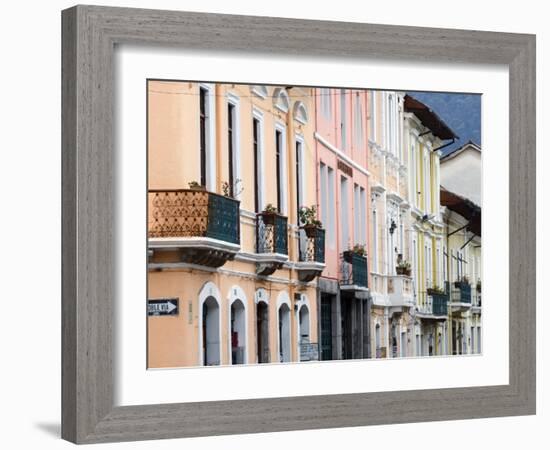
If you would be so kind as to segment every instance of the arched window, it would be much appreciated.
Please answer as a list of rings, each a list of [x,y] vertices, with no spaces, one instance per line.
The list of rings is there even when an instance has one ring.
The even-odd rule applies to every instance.
[[[270,363],[269,330],[269,298],[266,289],[258,289],[255,294],[256,315],[255,319],[256,329],[256,359],[258,363]]]
[[[290,362],[292,358],[291,341],[291,322],[290,297],[286,291],[281,291],[278,296],[277,301],[277,317],[278,325],[277,323],[278,335],[278,356],[280,362]]]
[[[228,297],[229,301],[229,320],[228,329],[229,363],[234,365],[237,364],[246,364],[248,361],[248,332],[247,309],[247,299],[244,290],[240,287],[236,285],[230,288]]]
[[[220,293],[216,285],[211,282],[207,282],[200,291],[199,298],[199,365],[221,365],[221,359],[220,344],[221,338],[220,305]]]
[[[299,334],[298,338],[300,343],[310,343],[310,319],[309,310],[307,305],[301,305],[299,312],[299,321],[298,319],[299,327]]]
[[[298,101],[294,103],[293,112],[293,116],[295,120],[303,124],[306,124],[308,120],[308,115],[307,110],[303,102],[302,101]]]
[[[251,92],[257,96],[264,99],[268,96],[268,89],[266,86],[262,85],[252,85],[250,88]]]
[[[220,365],[220,336],[219,331],[220,311],[218,302],[214,297],[210,296],[202,303],[202,339],[203,365]]]
[[[285,113],[289,112],[290,103],[289,96],[284,88],[275,88],[273,95],[273,103],[276,108]]]
[[[279,308],[278,312],[279,320],[278,328],[279,332],[279,358],[280,362],[291,362],[291,339],[290,332],[291,334],[290,319],[290,310],[289,306],[284,302]]]

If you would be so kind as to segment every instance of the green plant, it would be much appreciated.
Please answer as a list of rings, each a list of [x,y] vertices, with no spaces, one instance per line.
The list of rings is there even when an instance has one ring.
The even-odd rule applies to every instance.
[[[476,284],[476,290],[479,292],[481,292],[481,281],[479,278]]]
[[[404,260],[398,261],[397,268],[406,270],[410,270],[411,269],[411,265],[408,261]]]
[[[435,285],[432,287],[427,289],[429,295],[432,295],[437,294],[441,295],[445,294],[445,291],[443,289],[436,285]]]
[[[277,213],[278,211],[276,207],[275,207],[270,203],[268,203],[264,208],[263,212],[266,213],[271,213],[269,214]]]
[[[366,254],[366,249],[364,245],[359,244],[355,244],[353,247],[352,251],[357,254],[361,256],[365,256]]]
[[[188,183],[189,188],[192,189],[202,188],[203,186],[199,183],[196,181],[192,181]]]
[[[225,181],[222,184],[222,191],[224,196],[229,197],[237,197],[243,190],[242,186],[239,186],[243,183],[241,179],[236,179],[233,184],[233,187],[229,182]]]
[[[303,226],[311,226],[322,227],[322,222],[317,219],[317,210],[315,204],[310,207],[306,207],[304,206],[299,209],[299,219]]]

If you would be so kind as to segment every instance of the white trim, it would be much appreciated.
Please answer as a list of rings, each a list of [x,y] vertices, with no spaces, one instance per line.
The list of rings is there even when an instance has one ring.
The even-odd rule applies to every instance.
[[[292,362],[292,334],[291,319],[292,309],[291,305],[290,298],[287,291],[284,290],[279,292],[277,299],[276,316],[277,343],[277,362],[280,362],[281,350],[280,342],[281,340],[281,336],[279,331],[280,315],[280,310],[283,305],[287,306],[289,311],[288,315],[289,325],[288,329],[289,349],[290,354],[289,357],[289,361],[283,361],[286,362]]]
[[[233,365],[231,349],[232,349],[231,326],[231,308],[234,302],[238,300],[243,304],[245,317],[244,320],[245,325],[244,338],[244,360],[243,364],[248,364],[249,325],[248,308],[248,301],[244,291],[239,285],[233,285],[230,289],[228,295],[228,309],[227,313],[228,319],[228,364]]]
[[[296,144],[300,144],[300,149],[299,154],[300,162],[299,169],[300,167],[299,182],[299,190],[300,198],[298,198],[298,208],[305,206],[306,199],[305,196],[305,188],[307,185],[307,172],[305,169],[305,159],[304,161],[305,153],[305,141],[303,135],[296,132],[294,140],[294,147],[296,147]],[[299,218],[297,218],[298,223]]]
[[[269,294],[266,289],[262,288],[257,288],[254,294],[254,303],[257,304],[261,302],[266,303],[264,304],[269,305]]]
[[[304,125],[308,122],[309,118],[309,117],[306,106],[305,105],[302,101],[296,101],[293,108],[293,118],[298,122]]]
[[[215,84],[209,83],[199,83],[199,89],[202,88],[208,92],[207,103],[207,129],[206,158],[206,186],[208,191],[216,192],[216,122],[216,101]],[[199,159],[199,178],[200,176],[200,157]],[[200,153],[200,140],[199,142],[199,155]]]
[[[263,85],[253,85],[250,87],[250,91],[254,94],[260,98],[265,99],[269,94],[267,86]]]
[[[202,331],[203,323],[202,317],[203,315],[202,310],[204,302],[210,297],[214,298],[218,304],[219,312],[219,337],[220,341],[219,348],[220,365],[222,365],[221,344],[222,336],[221,317],[222,313],[221,302],[221,295],[219,290],[215,283],[209,281],[204,284],[199,293],[198,300],[198,327],[199,333],[198,362],[198,366],[204,366],[203,351],[203,342]]]
[[[287,157],[288,149],[287,134],[287,130],[286,125],[278,121],[275,124],[275,131],[281,131],[281,141],[282,145],[280,158],[281,188],[281,197],[282,203],[280,206],[281,211],[280,211],[282,215],[288,216],[288,178]],[[274,137],[276,138],[276,133],[274,133]]]
[[[241,193],[239,192],[237,180],[242,180],[241,173],[241,147],[240,143],[241,139],[240,106],[240,102],[239,98],[236,94],[228,92],[227,95],[227,103],[233,105],[234,108],[233,113],[233,132],[232,136],[233,140],[233,161],[231,162],[233,169],[234,184],[233,189],[235,193],[235,197],[237,200],[241,200]]]
[[[252,112],[253,119],[257,119],[259,125],[258,148],[259,152],[258,159],[258,163],[259,191],[259,200],[258,202],[260,211],[264,209],[265,205],[265,150],[265,141],[264,118],[263,112],[257,108],[253,107]],[[254,221],[256,217],[255,213],[252,213]]]
[[[310,339],[311,339],[312,327],[312,314],[309,300],[306,294],[300,294],[300,300],[295,302],[295,323],[296,341],[297,361],[300,362],[300,345],[301,341],[300,324],[300,320],[299,316],[301,309],[305,306],[308,310],[308,326]],[[319,337],[316,338],[319,340]]]
[[[284,88],[279,88],[274,89],[273,98],[273,103],[275,108],[286,114],[290,108],[290,100],[288,94]]]
[[[174,249],[179,248],[193,248],[198,247],[237,253],[240,249],[240,245],[231,243],[221,240],[205,237],[170,237],[148,238],[148,248],[154,249],[159,248],[170,248]]]
[[[314,134],[315,139],[325,146],[326,148],[330,150],[349,165],[350,165],[363,174],[367,176],[371,175],[369,171],[364,167],[360,165],[354,161],[346,155],[339,149],[333,145],[324,138],[316,131]]]

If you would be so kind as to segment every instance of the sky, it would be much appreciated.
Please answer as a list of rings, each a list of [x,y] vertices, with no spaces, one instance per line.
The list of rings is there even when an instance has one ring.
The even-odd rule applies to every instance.
[[[447,154],[471,140],[473,142],[481,146],[481,95],[477,94],[460,94],[440,93],[418,92],[407,93],[431,108],[459,137],[455,143],[442,150],[443,156]]]

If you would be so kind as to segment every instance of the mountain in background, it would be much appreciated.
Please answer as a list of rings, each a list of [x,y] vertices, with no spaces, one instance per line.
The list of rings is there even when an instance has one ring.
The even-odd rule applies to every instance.
[[[425,104],[437,114],[459,137],[453,144],[441,150],[444,156],[453,150],[471,141],[481,146],[481,95],[477,94],[432,93],[426,92],[409,92],[408,94]]]

